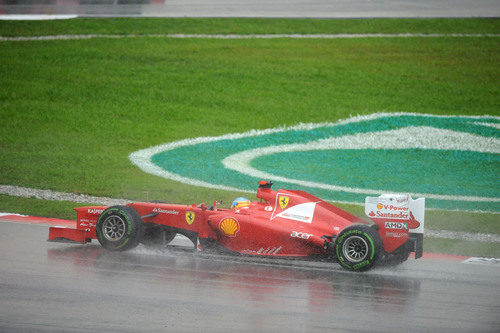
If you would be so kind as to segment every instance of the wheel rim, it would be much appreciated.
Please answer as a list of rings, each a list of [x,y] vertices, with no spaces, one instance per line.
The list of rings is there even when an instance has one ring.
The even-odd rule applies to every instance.
[[[362,237],[356,236],[352,236],[347,239],[343,245],[343,253],[346,258],[350,261],[355,263],[363,261],[367,257],[368,253],[368,245],[366,241]]]
[[[104,223],[102,228],[104,237],[109,241],[117,241],[123,238],[126,229],[125,222],[121,217],[116,215],[112,215],[105,219]]]

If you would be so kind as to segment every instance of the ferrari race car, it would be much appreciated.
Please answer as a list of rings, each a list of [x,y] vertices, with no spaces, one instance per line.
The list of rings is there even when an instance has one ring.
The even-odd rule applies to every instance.
[[[409,195],[383,195],[379,197],[366,197],[365,212],[370,221],[355,216],[304,191],[288,190],[271,190],[272,182],[260,181],[257,193],[259,201],[238,203],[230,209],[219,209],[216,201],[210,208],[204,204],[183,205],[143,202],[135,202],[122,206],[105,207],[101,206],[75,208],[77,215],[76,228],[51,227],[49,231],[49,241],[87,243],[96,238],[104,248],[114,251],[123,251],[133,248],[139,244],[163,246],[172,241],[177,234],[182,234],[193,242],[195,251],[219,251],[242,255],[288,258],[320,257],[326,260],[338,261],[346,270],[365,271],[382,262],[399,263],[405,261],[411,252],[415,252],[415,258],[422,257],[425,199],[412,200]]]

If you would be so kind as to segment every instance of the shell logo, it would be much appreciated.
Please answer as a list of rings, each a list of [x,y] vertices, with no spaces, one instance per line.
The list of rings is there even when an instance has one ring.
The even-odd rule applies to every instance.
[[[231,237],[235,237],[240,228],[239,224],[237,220],[233,218],[225,218],[220,221],[219,228],[225,235]]]
[[[383,207],[384,206],[380,203],[379,204],[378,202],[377,207],[380,211]]]

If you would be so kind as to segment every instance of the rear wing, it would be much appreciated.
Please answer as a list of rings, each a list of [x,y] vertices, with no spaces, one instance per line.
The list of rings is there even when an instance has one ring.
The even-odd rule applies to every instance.
[[[397,194],[384,194],[377,197],[366,197],[365,202],[365,214],[377,223],[384,223],[385,228],[392,227],[402,229],[408,229],[410,239],[412,242],[411,248],[416,254],[416,258],[421,257],[423,250],[423,239],[425,215],[425,198],[421,198],[413,200],[409,194],[405,195]]]

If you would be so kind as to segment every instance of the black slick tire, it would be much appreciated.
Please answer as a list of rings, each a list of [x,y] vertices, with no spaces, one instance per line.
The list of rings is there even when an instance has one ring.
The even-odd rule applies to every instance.
[[[366,225],[354,225],[344,229],[336,239],[334,248],[335,250],[335,254],[340,265],[347,270],[356,271],[366,271],[372,268],[376,263],[383,252],[382,241],[376,230]]]
[[[138,213],[133,208],[126,206],[113,206],[106,209],[99,217],[96,226],[96,235],[99,242],[106,249],[113,251],[123,251],[131,249],[138,245],[138,240],[142,237],[143,227],[143,223]]]

